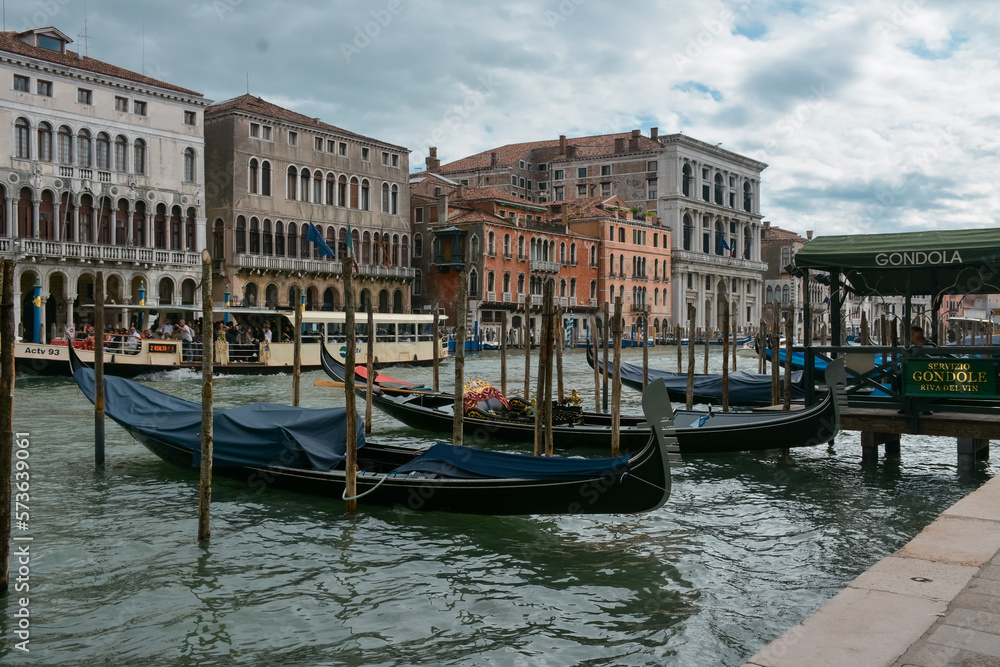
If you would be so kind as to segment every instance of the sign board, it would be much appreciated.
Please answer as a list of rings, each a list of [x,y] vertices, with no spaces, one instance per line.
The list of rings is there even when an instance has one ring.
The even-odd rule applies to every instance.
[[[993,399],[1000,397],[998,378],[1000,364],[996,360],[982,359],[906,359],[903,366],[903,395],[910,397],[974,398]]]
[[[176,343],[164,343],[156,342],[148,344],[148,349],[150,353],[171,354],[176,354],[177,349],[176,347]]]

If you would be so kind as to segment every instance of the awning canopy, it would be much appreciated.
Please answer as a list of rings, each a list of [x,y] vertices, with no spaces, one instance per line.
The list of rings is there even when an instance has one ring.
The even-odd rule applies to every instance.
[[[923,295],[1000,293],[1000,228],[931,231],[903,233],[816,237],[795,254],[795,263],[798,268],[838,271],[844,274],[853,291],[861,295]]]

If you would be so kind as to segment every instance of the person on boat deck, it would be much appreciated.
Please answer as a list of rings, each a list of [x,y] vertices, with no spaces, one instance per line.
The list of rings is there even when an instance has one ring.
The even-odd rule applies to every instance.
[[[157,331],[160,335],[162,339],[172,339],[174,330],[170,320],[165,319],[163,323]]]
[[[264,342],[268,344],[272,342],[272,333],[269,322],[265,322],[263,325],[263,338]]]
[[[918,347],[932,347],[934,346],[933,342],[926,340],[924,336],[924,330],[919,326],[913,325],[915,326],[911,326],[911,334],[910,336],[911,346]]]
[[[137,355],[141,341],[141,337],[135,326],[132,326],[126,342],[127,347],[130,353]]]
[[[191,361],[191,346],[194,337],[192,331],[185,321],[185,320],[178,321],[177,334],[182,343],[182,359],[186,362]]]
[[[224,321],[218,321],[216,325],[215,332],[215,340],[221,340],[227,343],[227,334]]]

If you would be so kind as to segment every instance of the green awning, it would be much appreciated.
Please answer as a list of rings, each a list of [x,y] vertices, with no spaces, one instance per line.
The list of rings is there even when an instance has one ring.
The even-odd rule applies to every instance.
[[[855,292],[862,295],[923,295],[1000,293],[1000,228],[818,237],[809,242],[795,254],[796,267],[842,272]]]

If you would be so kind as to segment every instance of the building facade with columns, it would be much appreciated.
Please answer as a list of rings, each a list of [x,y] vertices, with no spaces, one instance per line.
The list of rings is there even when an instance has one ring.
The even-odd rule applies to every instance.
[[[302,290],[308,310],[343,310],[342,262],[347,258],[349,232],[359,269],[354,281],[358,310],[365,310],[370,301],[376,313],[411,312],[410,287],[416,272],[410,265],[408,149],[342,129],[248,94],[213,105],[206,110],[207,169],[209,173],[207,213],[211,230],[210,250],[216,266],[216,300],[220,300],[228,286],[233,305],[291,308],[296,287]],[[315,244],[307,239],[308,225],[314,225],[336,257],[321,257]]]
[[[672,245],[669,295],[673,324],[688,324],[688,306],[694,306],[694,325],[718,330],[723,300],[727,300],[739,326],[755,325],[761,314],[762,278],[766,265],[760,256],[760,199],[761,173],[768,165],[682,134],[662,135],[653,127],[647,137],[639,131],[573,138],[562,135],[556,139],[506,145],[440,165],[435,148],[431,150],[433,171],[457,182],[478,187],[494,187],[531,202],[555,202],[619,196],[636,215],[650,213],[668,229]]]
[[[52,26],[20,32],[0,31],[0,117],[9,130],[0,136],[0,153],[10,157],[0,165],[0,255],[17,261],[15,272],[15,306],[19,333],[26,341],[41,342],[63,337],[68,327],[81,325],[92,318],[96,272],[104,272],[107,302],[145,307],[195,305],[201,302],[196,286],[201,276],[200,250],[205,246],[203,112],[209,101],[198,93],[67,50],[72,40]],[[126,326],[133,315],[126,309],[115,309],[110,315],[111,325]],[[37,283],[41,308],[33,307]]]

